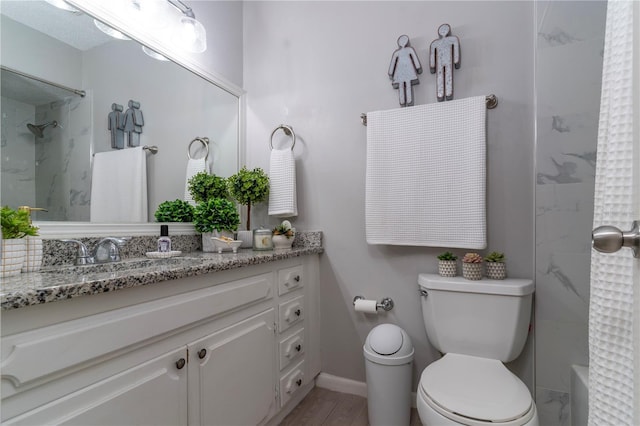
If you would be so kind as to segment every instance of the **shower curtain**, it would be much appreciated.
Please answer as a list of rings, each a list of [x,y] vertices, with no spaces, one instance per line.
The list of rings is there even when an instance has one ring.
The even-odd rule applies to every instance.
[[[638,260],[633,258],[631,250],[624,249],[612,254],[602,254],[592,250],[591,265],[591,287],[589,317],[589,426],[616,425],[640,425],[638,414],[638,331],[640,320],[638,316]],[[634,79],[633,66],[640,62],[634,56],[634,1],[622,0],[609,0],[607,9],[600,118],[598,136],[594,212],[594,226],[611,225],[627,231],[638,212],[634,182],[639,181],[636,155],[634,161],[634,95],[637,109],[638,80]]]

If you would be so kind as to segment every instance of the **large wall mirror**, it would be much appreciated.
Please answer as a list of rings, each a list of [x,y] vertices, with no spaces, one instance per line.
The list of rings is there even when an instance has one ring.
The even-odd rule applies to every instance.
[[[216,175],[229,176],[237,171],[240,160],[239,94],[206,80],[202,75],[170,61],[161,61],[147,56],[136,41],[114,39],[100,32],[86,13],[72,13],[58,9],[44,1],[2,1],[0,10],[2,45],[1,132],[2,176],[0,198],[1,205],[43,207],[49,211],[34,213],[34,220],[46,225],[46,221],[89,222],[93,154],[112,150],[108,119],[112,104],[121,104],[126,111],[129,100],[138,101],[145,120],[139,145],[158,146],[157,155],[147,154],[148,221],[153,222],[153,214],[161,201],[183,199],[189,144],[196,137],[209,137],[209,167]],[[85,92],[85,96],[25,77],[21,72]],[[204,147],[198,143],[191,146],[191,157],[204,156]]]

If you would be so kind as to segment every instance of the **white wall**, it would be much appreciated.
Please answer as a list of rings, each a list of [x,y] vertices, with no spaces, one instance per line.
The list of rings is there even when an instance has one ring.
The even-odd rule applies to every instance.
[[[293,223],[300,229],[323,229],[325,252],[321,260],[323,372],[364,381],[363,341],[371,328],[379,322],[392,322],[406,328],[416,348],[414,382],[426,365],[440,356],[426,341],[416,281],[419,272],[435,272],[438,248],[370,246],[365,243],[364,214],[366,131],[360,122],[360,113],[398,107],[398,97],[386,74],[399,35],[408,34],[426,70],[415,89],[416,104],[435,103],[435,78],[428,71],[427,49],[441,23],[449,23],[462,44],[462,68],[455,73],[455,98],[496,93],[501,105],[488,112],[488,249],[506,252],[510,277],[533,277],[533,160],[534,156],[533,95],[533,59],[534,27],[533,2],[464,2],[336,2],[269,2],[244,3],[244,87],[247,91],[247,164],[269,169],[269,134],[280,123],[292,125],[298,136],[295,152],[297,160],[299,217]],[[389,314],[371,317],[353,312],[352,298],[360,294],[370,298],[392,297],[397,305]],[[515,370],[532,386],[532,350],[529,346]],[[276,222],[266,217],[265,207],[257,206],[255,224]]]

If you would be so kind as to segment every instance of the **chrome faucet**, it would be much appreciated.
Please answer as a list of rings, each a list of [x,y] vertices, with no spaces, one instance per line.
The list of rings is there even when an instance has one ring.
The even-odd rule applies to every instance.
[[[105,237],[97,243],[91,255],[86,245],[82,241],[71,239],[60,240],[63,242],[76,244],[78,250],[75,265],[86,265],[98,263],[103,263],[116,262],[121,261],[120,250],[130,238]]]

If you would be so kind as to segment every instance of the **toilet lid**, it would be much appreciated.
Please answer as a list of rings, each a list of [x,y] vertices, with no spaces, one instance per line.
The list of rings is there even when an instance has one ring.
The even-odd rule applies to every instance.
[[[423,371],[420,383],[421,389],[438,405],[446,411],[476,420],[496,422],[505,422],[517,419],[523,416],[531,409],[532,399],[528,389],[523,382],[507,369],[500,361],[457,354],[446,354],[443,358],[431,364]]]

